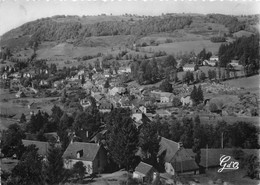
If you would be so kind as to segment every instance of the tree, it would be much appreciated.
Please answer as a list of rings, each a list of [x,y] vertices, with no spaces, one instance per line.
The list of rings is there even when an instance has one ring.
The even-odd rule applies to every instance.
[[[85,81],[85,76],[83,74],[81,77],[81,83],[82,85],[85,84],[86,80]]]
[[[200,80],[204,81],[206,78],[206,74],[203,72],[201,72],[199,78]]]
[[[155,167],[155,168],[158,167],[157,156],[159,151],[160,145],[160,139],[155,125],[154,124],[146,123],[147,124],[143,125],[140,131],[139,138],[139,146],[141,147],[142,151],[142,159],[147,163]]]
[[[194,142],[192,149],[195,154],[196,154],[195,157],[195,161],[199,167],[200,165],[199,166],[201,159],[200,141],[200,140],[196,138],[195,137]]]
[[[214,103],[210,103],[209,106],[209,110],[212,112],[216,112],[218,109],[217,105]]]
[[[43,184],[42,179],[42,157],[37,153],[38,149],[34,146],[36,145],[31,145],[29,146],[28,146],[25,152],[22,156],[20,160],[17,165],[16,165],[12,171],[11,180],[10,184],[32,185],[39,184]]]
[[[182,104],[179,98],[175,97],[174,97],[172,101],[172,105],[175,107],[178,107],[182,105]]]
[[[66,172],[64,168],[63,167],[63,160],[62,156],[63,154],[61,148],[57,147],[55,147],[52,143],[51,146],[48,151],[47,156],[47,160],[43,167],[43,172],[45,181],[48,184],[52,185],[57,184],[65,180],[66,178]]]
[[[85,173],[86,169],[82,161],[80,161],[76,162],[73,166],[73,175],[74,173],[77,177],[78,178],[81,180],[83,180]]]
[[[183,120],[183,133],[181,137],[181,139],[180,139],[184,146],[184,147],[189,148],[191,148],[193,145],[193,123],[192,119],[190,119],[186,117],[184,117]]]
[[[164,92],[172,92],[173,91],[172,84],[171,85],[167,79],[163,81],[160,86],[160,90]]]
[[[196,103],[200,103],[203,102],[204,99],[203,92],[200,84],[197,90],[197,94],[198,98],[197,96],[198,102]]]
[[[115,117],[111,120],[111,125],[109,128],[110,135],[109,133],[108,148],[109,152],[111,155],[113,160],[118,164],[120,168],[124,167],[128,170],[132,169],[133,168],[133,164],[135,161],[135,155],[137,151],[138,143],[138,132],[132,120],[128,114],[118,114],[118,113],[122,112],[117,110],[113,113],[115,113]]]
[[[193,89],[190,95],[190,96],[194,103],[197,104],[198,102],[198,93],[197,88],[194,84]]]
[[[249,177],[253,179],[257,177],[259,171],[258,170],[259,166],[258,164],[258,160],[256,156],[252,154],[250,155],[249,155],[245,158],[243,164],[244,162],[245,166],[246,172]]]
[[[11,157],[15,155],[16,155],[19,160],[25,149],[22,143],[22,139],[26,138],[25,137],[25,133],[22,130],[18,124],[11,124],[6,131],[3,131],[2,142],[1,140],[2,149],[2,153],[3,153],[5,157]]]
[[[23,112],[20,118],[20,123],[26,123],[26,117],[24,113]]]
[[[104,83],[104,88],[109,88],[110,87],[109,80],[106,80],[105,85]]]

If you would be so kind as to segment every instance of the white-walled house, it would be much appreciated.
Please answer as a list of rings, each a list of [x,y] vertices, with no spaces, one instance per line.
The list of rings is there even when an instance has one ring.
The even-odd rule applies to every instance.
[[[193,104],[193,102],[190,96],[191,95],[187,95],[183,97],[182,96],[180,100],[182,104],[182,106],[189,105],[187,106],[192,106]]]
[[[193,64],[187,64],[183,66],[183,71],[195,71],[195,66],[197,65]]]
[[[75,142],[71,142],[65,151],[63,155],[64,163],[64,167],[67,169],[72,169],[74,164],[79,161],[83,162],[83,163],[86,168],[86,173],[91,174],[100,173],[105,170],[104,169],[107,163],[106,152],[106,151],[103,146],[100,145],[95,143]]]
[[[140,162],[133,173],[133,178],[138,180],[140,182],[148,182],[148,183],[153,181],[156,177],[156,173],[157,173],[155,169],[150,165],[146,163],[142,162]]]

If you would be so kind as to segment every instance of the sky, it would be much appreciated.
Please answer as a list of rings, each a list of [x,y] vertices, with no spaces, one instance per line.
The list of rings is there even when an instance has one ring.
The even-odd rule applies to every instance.
[[[103,13],[107,14],[120,15],[127,13],[142,15],[159,15],[163,13],[199,13],[203,14],[212,13],[219,13],[232,15],[251,14],[260,14],[260,0],[0,0],[0,35],[27,22],[35,20],[40,18],[53,16],[54,15],[97,15]]]

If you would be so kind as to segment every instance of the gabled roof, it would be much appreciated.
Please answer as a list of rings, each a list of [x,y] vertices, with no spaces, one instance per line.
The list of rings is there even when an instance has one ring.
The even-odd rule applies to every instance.
[[[152,170],[153,166],[150,165],[146,163],[142,162],[140,162],[136,168],[135,171],[145,175],[147,175],[150,170]]]
[[[186,67],[195,67],[195,64],[185,64],[183,67],[185,68]]]
[[[35,145],[38,149],[38,154],[44,156],[45,154],[46,156],[49,148],[50,148],[50,144],[48,142],[44,142],[31,140],[22,140],[22,142],[24,146]]]
[[[106,101],[102,101],[100,104],[99,109],[112,109],[112,104],[111,103]]]
[[[160,155],[165,151],[166,151],[165,160],[166,162],[170,162],[171,160],[177,152],[179,149],[179,145],[178,143],[171,140],[167,139],[163,137],[161,137],[160,145],[160,149],[158,153],[158,155]]]
[[[93,161],[97,155],[99,150],[100,150],[101,146],[98,145],[94,143],[77,142],[73,142],[72,144],[71,142],[65,151],[63,155],[63,158],[75,159],[87,161]],[[78,152],[81,151],[83,152],[83,155],[79,158],[77,158],[77,152]]]

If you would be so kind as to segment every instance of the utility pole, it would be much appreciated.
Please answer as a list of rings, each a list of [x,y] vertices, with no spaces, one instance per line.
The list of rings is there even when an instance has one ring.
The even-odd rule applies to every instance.
[[[223,135],[224,137],[224,132],[222,132],[221,135],[221,147],[223,150],[224,146],[224,144],[223,141],[224,143],[223,139],[224,141]]]
[[[208,143],[206,146],[206,170],[208,170]]]

